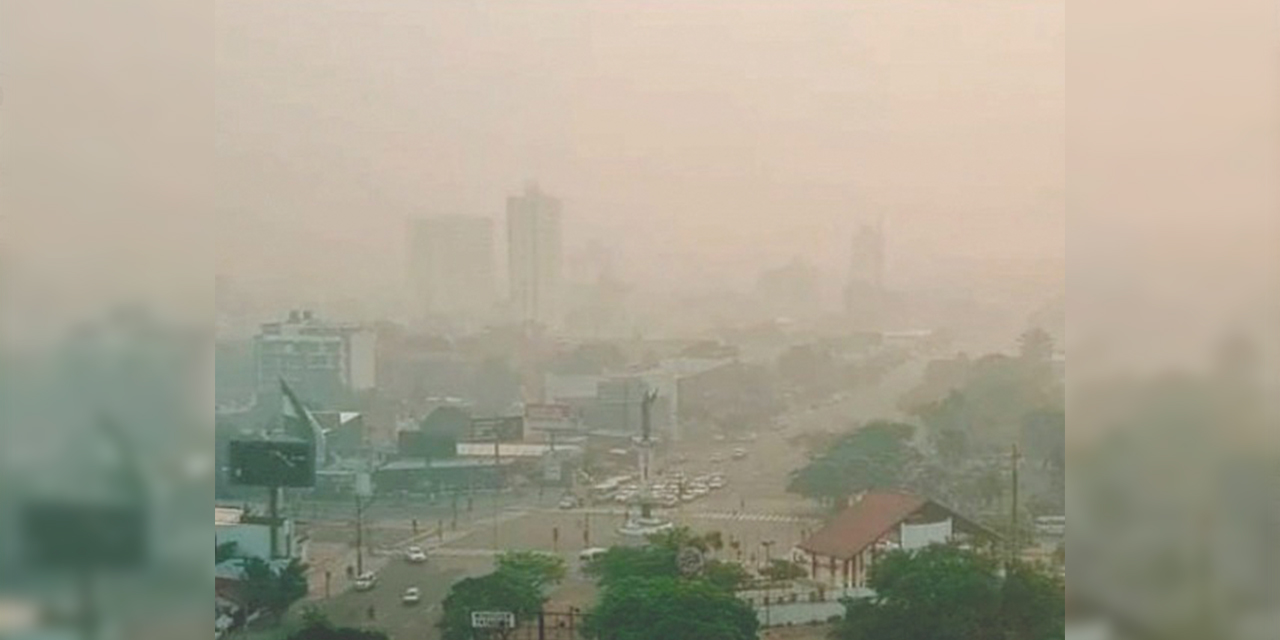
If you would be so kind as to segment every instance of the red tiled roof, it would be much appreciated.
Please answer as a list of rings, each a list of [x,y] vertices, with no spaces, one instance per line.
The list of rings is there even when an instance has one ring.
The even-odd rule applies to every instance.
[[[863,496],[859,502],[841,512],[829,523],[800,544],[800,548],[815,555],[845,559],[853,557],[928,503],[924,498],[908,494],[889,492],[869,492]]]

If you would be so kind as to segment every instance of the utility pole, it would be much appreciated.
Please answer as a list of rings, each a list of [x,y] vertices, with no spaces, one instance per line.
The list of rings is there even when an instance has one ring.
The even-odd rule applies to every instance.
[[[766,585],[765,608],[766,619],[765,623],[767,628],[771,622],[770,609],[770,602],[772,594],[772,580],[767,578]],[[765,540],[760,543],[764,547],[765,553],[765,570],[767,571],[770,566],[771,560],[771,548],[776,542],[772,540]]]
[[[277,484],[268,488],[269,493],[268,500],[268,516],[270,520],[269,531],[270,559],[274,560],[280,556],[279,549],[279,504],[280,488]]]
[[[1020,550],[1019,546],[1018,497],[1018,471],[1020,456],[1017,444],[1013,443],[1011,450],[1011,498],[1009,544],[1009,564],[1012,565],[1016,560]]]
[[[358,491],[355,496],[356,506],[355,514],[356,516],[356,541],[355,539],[357,557],[356,558],[356,577],[363,575],[363,530],[362,521],[364,508],[368,506],[363,504]]]
[[[496,482],[493,497],[493,547],[496,553],[499,548],[499,489],[502,485],[502,475],[500,463],[500,439],[498,434],[495,430],[494,451],[494,470]]]

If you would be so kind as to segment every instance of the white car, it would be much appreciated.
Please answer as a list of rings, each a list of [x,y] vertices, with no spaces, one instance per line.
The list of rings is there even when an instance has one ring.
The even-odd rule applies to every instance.
[[[371,573],[364,573],[357,577],[354,584],[354,588],[358,591],[368,591],[373,589],[377,582],[377,578],[375,574]]]
[[[419,563],[426,562],[427,556],[423,549],[417,546],[409,546],[406,552],[406,558],[408,562],[415,563]]]
[[[565,496],[558,502],[558,508],[566,510],[573,509],[579,506],[577,498],[573,496]]]
[[[747,457],[747,451],[742,448],[738,448],[733,451],[732,455],[733,459],[738,460],[743,459]]]
[[[708,488],[713,490],[717,490],[725,487],[727,483],[724,478],[720,477],[712,477],[707,484]]]
[[[420,590],[416,587],[409,587],[404,593],[401,599],[403,604],[410,605],[419,603],[421,599]]]

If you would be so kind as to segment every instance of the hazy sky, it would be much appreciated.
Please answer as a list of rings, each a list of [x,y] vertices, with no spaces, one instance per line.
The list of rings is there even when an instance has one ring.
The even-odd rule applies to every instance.
[[[601,1],[486,2],[399,0],[222,0],[217,4],[218,270],[244,283],[265,272],[341,297],[385,294],[404,274],[404,220],[444,212],[501,217],[504,198],[530,178],[564,199],[569,252],[596,240],[610,249],[623,276],[646,283],[741,284],[797,253],[842,275],[854,223],[883,214],[890,220],[892,261],[900,274],[928,274],[953,257],[1061,259],[1064,251],[1064,2],[1047,0],[761,2]]]

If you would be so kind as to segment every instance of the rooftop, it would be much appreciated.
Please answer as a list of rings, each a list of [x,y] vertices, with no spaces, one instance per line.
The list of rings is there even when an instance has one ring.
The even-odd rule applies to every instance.
[[[242,520],[244,516],[244,510],[239,508],[231,507],[215,507],[215,526],[225,526],[239,524]]]
[[[800,544],[799,548],[816,555],[844,559],[850,558],[858,554],[892,531],[900,524],[921,513],[927,516],[946,517],[952,518],[958,530],[965,533],[980,534],[992,539],[999,538],[996,534],[973,522],[941,504],[923,497],[905,493],[885,491],[873,491],[863,495],[858,502],[843,511],[821,529]]]

